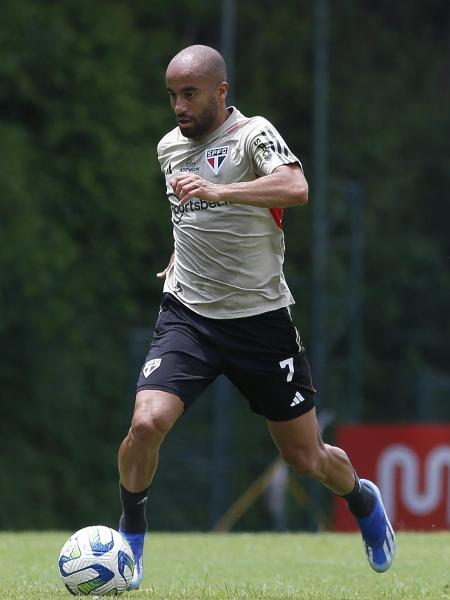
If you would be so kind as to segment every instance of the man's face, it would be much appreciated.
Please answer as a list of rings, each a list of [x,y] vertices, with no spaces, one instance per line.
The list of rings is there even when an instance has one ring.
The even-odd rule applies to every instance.
[[[171,106],[174,111],[180,131],[185,137],[197,139],[214,130],[217,126],[219,111],[219,98],[221,94],[220,85],[215,84],[206,78],[189,73],[184,73],[179,69],[169,69],[166,74],[166,85],[170,98]]]

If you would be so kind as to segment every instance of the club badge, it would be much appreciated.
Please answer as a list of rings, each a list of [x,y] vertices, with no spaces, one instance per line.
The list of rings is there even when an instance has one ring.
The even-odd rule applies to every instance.
[[[205,158],[207,163],[216,176],[218,174],[228,154],[228,146],[224,147],[210,149],[206,150],[205,154]]]

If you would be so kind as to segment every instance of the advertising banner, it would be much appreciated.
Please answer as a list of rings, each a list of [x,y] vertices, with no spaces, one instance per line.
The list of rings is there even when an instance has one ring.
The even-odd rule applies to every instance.
[[[360,477],[370,479],[376,483],[381,491],[386,508],[395,529],[427,530],[446,529],[450,528],[450,424],[424,424],[420,425],[352,425],[338,427],[336,444],[347,452],[355,469]],[[354,521],[347,508],[345,501],[335,497],[334,506],[334,528],[339,531],[348,531],[356,529]]]

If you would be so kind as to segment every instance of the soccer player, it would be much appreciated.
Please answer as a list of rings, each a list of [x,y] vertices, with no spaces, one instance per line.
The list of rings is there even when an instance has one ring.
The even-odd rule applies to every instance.
[[[196,45],[183,49],[170,61],[166,73],[166,85],[177,126],[158,143],[158,157],[165,179],[173,226],[174,252],[167,268],[158,276],[165,278],[162,303],[149,352],[140,375],[131,427],[119,450],[120,493],[123,510],[119,528],[133,549],[136,563],[132,586],[138,589],[143,577],[143,546],[147,526],[146,505],[149,488],[157,466],[159,447],[176,421],[214,379],[222,372],[238,387],[254,412],[263,416],[283,459],[301,475],[312,477],[345,499],[360,528],[371,568],[382,573],[390,567],[395,553],[395,537],[376,484],[357,476],[344,450],[323,443],[318,428],[310,370],[300,337],[291,319],[290,306],[294,302],[283,273],[284,243],[282,223],[283,209],[308,202],[308,187],[300,162],[271,123],[261,116],[249,118],[226,104],[227,88],[226,66],[221,54],[208,46]]]

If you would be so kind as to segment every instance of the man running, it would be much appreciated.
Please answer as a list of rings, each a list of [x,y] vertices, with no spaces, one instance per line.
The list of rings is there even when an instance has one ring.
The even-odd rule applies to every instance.
[[[175,422],[217,376],[224,373],[246,398],[252,411],[265,417],[271,436],[283,459],[301,475],[311,477],[345,499],[360,528],[370,566],[380,573],[390,568],[395,552],[395,537],[376,485],[357,476],[344,450],[322,442],[314,406],[314,389],[304,348],[288,308],[294,301],[283,275],[284,241],[282,226],[283,209],[308,203],[308,187],[300,162],[271,123],[262,117],[247,118],[234,107],[226,107],[227,85],[226,66],[221,54],[208,46],[196,45],[183,49],[170,61],[166,73],[166,86],[178,125],[158,143],[158,156],[166,181],[167,195],[172,215],[174,252],[167,268],[158,276],[165,277],[162,303],[151,346],[139,378],[134,413],[130,429],[119,450],[120,495],[123,509],[119,529],[132,546],[136,563],[132,586],[136,590],[142,581],[144,536],[147,528],[146,506],[150,485],[157,466],[159,447]]]

